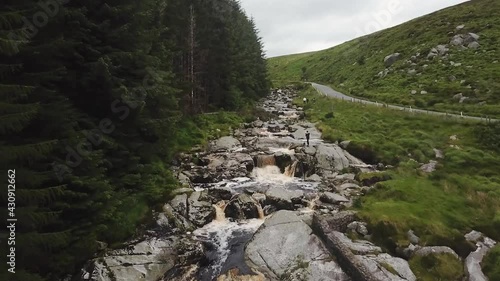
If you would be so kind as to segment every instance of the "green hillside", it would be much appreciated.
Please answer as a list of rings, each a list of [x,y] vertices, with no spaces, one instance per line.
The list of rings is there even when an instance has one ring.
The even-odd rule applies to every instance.
[[[444,111],[462,112],[473,115],[500,117],[500,56],[499,52],[500,40],[500,19],[497,15],[500,10],[500,2],[493,0],[475,0],[463,4],[448,8],[389,29],[356,39],[323,51],[272,58],[268,60],[269,71],[274,84],[291,81],[304,80],[327,84],[340,91],[350,95],[383,102]],[[391,65],[384,63],[384,58],[399,52],[399,58]]]

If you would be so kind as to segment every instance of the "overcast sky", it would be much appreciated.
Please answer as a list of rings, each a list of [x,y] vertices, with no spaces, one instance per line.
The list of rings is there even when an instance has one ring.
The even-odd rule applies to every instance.
[[[240,0],[241,4],[249,16],[253,17],[262,37],[267,57],[325,49],[342,43],[366,34],[399,24],[420,16],[457,4],[468,1],[465,0],[341,0]]]

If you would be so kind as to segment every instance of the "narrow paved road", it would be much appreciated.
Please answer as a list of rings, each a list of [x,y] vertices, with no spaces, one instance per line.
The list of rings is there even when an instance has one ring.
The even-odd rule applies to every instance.
[[[379,106],[384,107],[410,112],[427,114],[436,115],[440,116],[453,118],[466,119],[480,121],[488,121],[488,119],[479,117],[469,116],[464,115],[452,114],[441,112],[425,110],[408,108],[392,105],[388,105],[376,102],[369,101],[361,99],[348,96],[342,93],[338,92],[327,86],[311,82],[310,84],[319,92],[327,96],[348,101]],[[497,119],[489,119],[489,121],[500,121]]]

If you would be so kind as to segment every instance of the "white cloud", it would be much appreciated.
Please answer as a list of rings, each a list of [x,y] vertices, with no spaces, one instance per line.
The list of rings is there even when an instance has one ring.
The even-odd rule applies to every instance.
[[[436,11],[440,9],[467,1],[468,0],[445,0],[433,1],[411,0],[351,0],[347,1],[331,0],[240,0],[242,6],[249,16],[253,17],[259,30],[268,57],[317,50],[331,47],[365,34],[402,23],[417,17]]]

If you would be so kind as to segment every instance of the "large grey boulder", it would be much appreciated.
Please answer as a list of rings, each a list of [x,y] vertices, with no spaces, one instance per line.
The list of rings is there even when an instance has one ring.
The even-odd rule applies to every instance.
[[[174,197],[175,198],[170,201],[170,204],[174,210],[175,211],[181,215],[185,217],[187,217],[187,201],[188,197],[187,194],[181,194]]]
[[[322,144],[317,147],[316,157],[318,164],[318,168],[329,171],[340,171],[344,169],[349,167],[349,161],[346,156],[344,152],[339,146],[335,145],[328,145]]]
[[[215,210],[211,203],[204,201],[207,196],[205,192],[195,192],[191,194],[188,200],[188,218],[192,223],[198,227],[202,227],[207,224],[211,222],[215,217]]]
[[[226,136],[219,139],[211,143],[209,150],[213,152],[220,151],[229,151],[241,146],[241,143],[235,138],[230,136]]]
[[[436,48],[432,48],[427,56],[427,59],[433,59],[433,58],[438,56],[438,50]]]
[[[380,254],[376,256],[357,256],[361,262],[369,271],[372,277],[373,277],[377,280],[386,281],[414,281],[418,280],[410,268],[408,262],[404,259],[393,257],[387,254]],[[397,275],[392,272],[392,271],[396,271]]]
[[[356,254],[361,255],[377,254],[382,253],[382,249],[379,247],[368,241],[364,240],[360,240],[354,241],[350,239],[343,233],[334,231],[332,234],[339,241],[350,249],[352,253]]]
[[[316,153],[316,148],[314,147],[307,147],[304,149],[304,153],[309,155],[314,156]]]
[[[438,162],[434,160],[430,160],[428,164],[425,164],[420,167],[420,170],[426,173],[431,173],[435,171],[437,166]]]
[[[224,186],[220,186],[208,190],[209,195],[215,199],[217,201],[226,200],[230,200],[233,196],[233,192],[234,192],[230,187]]]
[[[316,182],[321,182],[322,180],[322,179],[319,175],[315,174],[312,175],[307,178],[307,181]]]
[[[453,256],[458,259],[460,259],[459,257],[454,250],[448,247],[444,246],[430,246],[428,247],[423,247],[415,251],[415,255],[420,256],[424,256],[436,254],[449,254]]]
[[[175,228],[174,231],[183,233],[189,231],[193,231],[196,227],[184,216],[175,211],[170,204],[165,204],[163,207],[163,213],[160,214],[157,221],[158,225],[163,226],[169,225]]]
[[[344,149],[347,149],[351,142],[352,141],[347,140],[345,141],[340,142],[340,146]]]
[[[469,44],[473,42],[477,42],[479,40],[480,36],[474,33],[469,33],[465,35],[463,35],[465,45]]]
[[[420,238],[414,234],[413,230],[409,230],[407,233],[407,236],[409,240],[412,244],[417,245],[419,244]]]
[[[238,195],[238,197],[234,199],[229,202],[225,209],[225,213],[226,217],[229,217],[242,220],[242,219],[246,219],[259,218],[259,210],[260,204],[251,196],[247,194],[243,193],[243,194]]]
[[[474,33],[470,33],[467,35],[475,41],[478,41],[480,37],[480,35]]]
[[[361,235],[364,236],[368,235],[367,223],[363,222],[354,221],[347,226],[347,229],[352,232],[356,232]]]
[[[88,267],[82,270],[80,280],[89,281],[135,281],[139,280],[150,281],[157,281],[169,270],[175,266],[176,261],[174,253],[176,252],[175,248],[176,241],[164,239],[152,238],[127,247],[127,249],[111,251],[104,257],[91,261]]]
[[[439,55],[441,56],[445,56],[449,51],[449,48],[445,45],[438,45],[437,47],[436,45],[436,50],[437,50]]]
[[[279,210],[294,210],[294,204],[299,203],[304,195],[303,191],[296,190],[294,191],[285,189],[281,187],[272,187],[267,190],[266,195],[267,199],[267,203],[274,206]]]
[[[254,127],[258,128],[262,128],[264,126],[264,122],[260,120],[257,120],[253,122],[252,125]]]
[[[254,166],[254,162],[252,157],[248,154],[244,153],[238,153],[234,152],[228,154],[224,153],[216,154],[211,154],[207,156],[203,159],[207,164],[203,171],[211,176],[213,182],[217,182],[222,180],[227,179],[238,177],[242,177],[246,176],[252,170]]]
[[[459,34],[457,35],[456,35],[451,39],[450,44],[456,46],[462,46],[464,44],[464,40],[463,35]]]
[[[247,262],[252,267],[265,274],[268,280],[308,280],[312,281],[329,280],[349,280],[348,276],[344,273],[338,264],[333,260],[328,251],[320,239],[313,233],[312,229],[297,216],[294,212],[288,211],[279,211],[267,220],[257,232],[247,246],[245,252]]]
[[[481,240],[485,236],[482,233],[474,230],[464,236],[467,241],[474,243],[476,243]]]
[[[390,67],[392,65],[398,60],[401,58],[401,54],[399,53],[395,53],[390,55],[389,55],[384,58],[384,64],[386,67]]]
[[[317,234],[320,235],[330,252],[334,254],[338,261],[342,266],[342,268],[348,271],[353,280],[374,281],[415,281],[416,277],[412,272],[407,262],[403,259],[391,257],[390,255],[381,253],[381,249],[367,241],[353,241],[345,236],[344,234],[334,230],[326,217],[314,215],[312,226]],[[397,275],[391,272],[397,271]]]
[[[322,194],[321,193],[320,200],[323,202],[333,204],[337,204],[349,202],[349,199],[348,199],[341,195],[330,192],[326,192]]]
[[[472,42],[470,43],[466,46],[470,49],[478,49],[481,45],[477,42]]]

